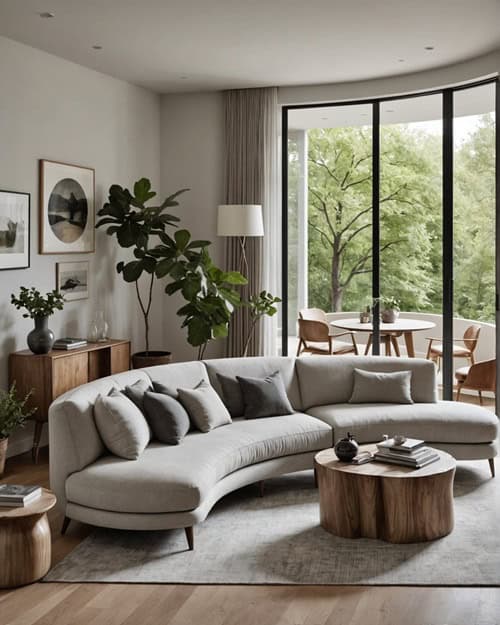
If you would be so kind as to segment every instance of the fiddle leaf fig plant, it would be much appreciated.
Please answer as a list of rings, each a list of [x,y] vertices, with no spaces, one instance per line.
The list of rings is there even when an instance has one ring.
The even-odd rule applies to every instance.
[[[117,184],[110,186],[108,200],[98,213],[101,218],[96,224],[96,228],[107,226],[106,233],[110,236],[115,236],[119,245],[123,248],[133,248],[134,260],[118,262],[116,269],[126,282],[135,283],[137,299],[144,319],[146,354],[150,351],[149,334],[150,330],[149,319],[152,303],[155,277],[162,277],[168,274],[168,266],[163,265],[162,269],[157,271],[161,256],[153,252],[152,236],[168,243],[174,240],[167,234],[167,228],[176,228],[180,220],[178,216],[170,214],[166,210],[179,205],[177,198],[189,189],[181,189],[164,199],[161,203],[148,206],[147,203],[158,195],[151,188],[151,181],[145,177],[134,183],[133,193]],[[148,274],[149,280],[146,295],[140,292],[139,280],[143,274]]]

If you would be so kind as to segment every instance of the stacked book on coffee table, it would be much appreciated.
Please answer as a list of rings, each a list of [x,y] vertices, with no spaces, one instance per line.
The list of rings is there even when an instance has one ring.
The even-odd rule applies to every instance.
[[[394,438],[390,438],[377,444],[377,450],[374,455],[374,460],[387,463],[400,465],[418,469],[423,467],[439,459],[439,454],[433,449],[425,445],[423,440],[409,438],[397,443]]]

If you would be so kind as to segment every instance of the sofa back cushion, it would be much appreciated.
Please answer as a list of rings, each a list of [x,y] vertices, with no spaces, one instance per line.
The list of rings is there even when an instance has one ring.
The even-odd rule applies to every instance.
[[[209,380],[206,368],[202,362],[198,361],[184,362],[145,368],[140,370],[148,376],[153,384],[156,392],[163,392],[170,395],[175,398],[178,398],[178,394],[177,389],[181,387],[186,388],[194,388],[202,381],[208,382]]]
[[[278,371],[282,380],[289,400],[294,410],[301,410],[302,405],[298,383],[294,364],[296,358],[288,357],[250,357],[248,358],[232,358],[218,359],[203,361],[207,369],[210,382],[217,392],[223,399],[223,395],[217,373],[232,377],[236,380],[236,376],[260,378],[264,378]]]
[[[437,402],[437,396],[435,366],[432,362],[423,359],[407,358],[346,356],[329,357],[325,356],[311,356],[296,359],[296,368],[304,410],[317,406],[341,403],[347,403],[352,395],[354,380],[354,369],[379,372],[411,371],[411,396],[414,402],[419,403]]]

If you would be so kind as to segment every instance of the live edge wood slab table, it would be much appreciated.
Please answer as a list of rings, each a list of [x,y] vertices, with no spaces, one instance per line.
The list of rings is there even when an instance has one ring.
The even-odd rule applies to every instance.
[[[51,562],[51,536],[47,513],[56,503],[56,496],[47,489],[43,489],[41,497],[27,506],[11,508],[4,507],[0,508],[0,588],[9,588],[29,584],[41,578],[48,572]]]
[[[32,451],[34,463],[38,461],[38,452],[43,425],[48,419],[48,410],[50,405],[57,397],[73,388],[100,378],[122,372],[130,369],[130,341],[112,339],[102,342],[90,343],[83,347],[71,350],[53,350],[46,354],[36,355],[27,349],[9,355],[9,384],[15,381],[18,394],[23,397],[33,388],[33,392],[28,401],[28,407],[37,409],[32,418],[35,422],[35,428]]]
[[[358,465],[339,461],[332,448],[320,452],[316,455],[314,464],[319,491],[321,527],[333,534],[345,538],[357,538],[361,537],[382,539],[392,543],[408,543],[428,541],[445,536],[452,531],[454,523],[453,498],[453,483],[456,466],[454,458],[445,452],[437,451],[440,459],[420,469],[414,469],[396,465],[374,462]],[[362,446],[359,451],[375,451],[375,446]]]

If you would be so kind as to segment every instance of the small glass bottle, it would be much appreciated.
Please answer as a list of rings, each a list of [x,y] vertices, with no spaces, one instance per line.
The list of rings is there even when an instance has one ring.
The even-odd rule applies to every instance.
[[[104,311],[98,310],[94,316],[89,328],[89,332],[88,339],[91,342],[106,342],[108,339],[107,333],[109,328],[108,324],[105,319],[104,315]]]

